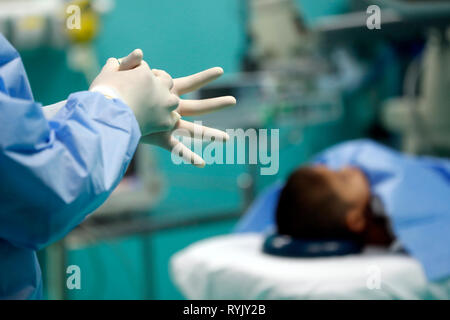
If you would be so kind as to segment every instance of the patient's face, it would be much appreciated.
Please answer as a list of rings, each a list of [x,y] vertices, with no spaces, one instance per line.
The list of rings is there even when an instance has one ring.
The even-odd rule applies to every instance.
[[[331,183],[330,184],[341,198],[352,206],[364,209],[370,198],[370,186],[363,172],[359,169],[355,167],[345,167],[339,170],[334,171],[324,166],[318,166],[313,168]]]

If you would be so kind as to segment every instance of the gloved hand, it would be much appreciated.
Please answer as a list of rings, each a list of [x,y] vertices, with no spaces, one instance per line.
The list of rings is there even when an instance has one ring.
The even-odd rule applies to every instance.
[[[156,145],[180,155],[186,160],[198,167],[204,167],[205,161],[199,156],[193,152],[173,136],[174,131],[178,129],[183,129],[176,132],[182,133],[186,132],[191,136],[195,134],[200,135],[205,139],[219,141],[226,141],[229,137],[225,132],[215,129],[199,125],[180,119],[171,130],[163,132],[149,134],[141,138],[141,143]],[[154,75],[171,88],[171,92],[178,97],[183,94],[197,90],[205,85],[223,75],[223,68],[215,67],[193,75],[173,80],[171,76],[166,72],[162,70],[153,69]],[[215,111],[225,107],[231,106],[236,104],[236,99],[230,96],[199,100],[192,100],[180,99],[176,112],[182,116],[188,116],[199,115]],[[120,70],[126,70],[134,68],[140,65],[143,57],[142,51],[138,49],[126,57],[119,59],[120,63]]]
[[[142,136],[157,132],[161,132],[173,129],[180,117],[178,113],[174,111],[177,107],[179,102],[178,96],[170,92],[171,86],[167,81],[162,81],[160,77],[155,76],[146,62],[142,60],[142,51],[135,49],[125,60],[125,66],[121,68],[119,64],[119,60],[114,58],[109,59],[98,76],[92,83],[89,90],[102,92],[106,95],[111,91],[125,102],[133,111],[139,124]],[[130,63],[140,60],[140,64],[132,68]],[[129,67],[125,71],[125,67]]]
[[[200,156],[196,154],[175,138],[173,134],[176,129],[178,133],[186,133],[192,137],[196,137],[200,136],[204,139],[218,141],[227,141],[229,138],[228,134],[222,131],[196,124],[180,119],[172,130],[166,132],[150,134],[141,138],[142,143],[157,145],[174,153],[181,156],[185,160],[198,167],[205,167],[205,162]],[[176,110],[181,116],[190,116],[199,115],[215,111],[236,104],[236,99],[231,96],[224,96],[215,98],[200,100],[192,100],[180,99],[179,104]],[[173,80],[173,85],[171,92],[178,96],[194,91],[198,89],[221,76],[223,72],[222,68],[215,67],[193,75]],[[170,83],[171,78],[165,71],[152,69],[154,73],[165,81]]]

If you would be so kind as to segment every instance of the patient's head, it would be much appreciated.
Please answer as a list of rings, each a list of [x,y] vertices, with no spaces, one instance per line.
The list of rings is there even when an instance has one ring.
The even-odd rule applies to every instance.
[[[374,225],[368,208],[370,199],[370,186],[363,172],[357,168],[351,167],[346,167],[336,171],[331,170],[323,166],[305,167],[298,169],[292,173],[280,195],[276,216],[278,232],[300,238],[330,238],[359,239],[366,242],[367,234],[374,234],[373,230]]]

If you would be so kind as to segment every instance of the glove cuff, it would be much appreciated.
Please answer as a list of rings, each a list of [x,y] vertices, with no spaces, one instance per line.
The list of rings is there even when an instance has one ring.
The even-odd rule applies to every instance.
[[[107,86],[103,85],[99,85],[89,89],[89,91],[94,92],[98,92],[102,94],[107,98],[112,99],[120,99],[123,101],[124,101],[120,94],[114,88]]]

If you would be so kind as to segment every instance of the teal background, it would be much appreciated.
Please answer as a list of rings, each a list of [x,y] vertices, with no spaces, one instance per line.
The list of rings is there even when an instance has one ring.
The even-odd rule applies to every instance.
[[[186,75],[214,66],[222,66],[226,73],[239,72],[242,56],[246,49],[245,27],[246,15],[242,0],[200,0],[192,1],[170,0],[159,1],[137,0],[131,1],[117,0],[115,9],[103,18],[101,32],[93,44],[101,65],[107,58],[124,56],[137,47],[142,48],[151,67],[165,69],[174,77]],[[68,264],[78,264],[82,271],[82,290],[69,292],[69,298],[76,299],[177,299],[183,297],[170,280],[168,264],[171,255],[197,240],[230,232],[236,221],[228,221],[155,233],[151,238],[133,237],[123,238],[69,251]],[[169,153],[154,149],[167,186],[163,200],[150,214],[164,216],[185,217],[200,214],[214,214],[218,212],[243,210],[243,196],[237,185],[236,178],[247,169],[239,165],[209,166],[202,170],[188,166],[176,166],[171,162]],[[297,128],[288,126],[280,128],[280,170],[277,176],[259,176],[256,185],[258,191],[278,179],[282,179],[297,165],[306,161],[313,154],[338,141],[363,135],[372,122],[376,111],[369,107],[377,102],[365,91],[351,98],[345,105],[345,118],[331,123]],[[48,105],[64,99],[72,92],[86,90],[88,84],[82,75],[67,68],[65,51],[50,49],[41,49],[21,53],[27,70],[36,100]],[[304,13],[307,24],[313,24],[320,16],[345,12],[348,1],[304,0],[296,2]],[[144,270],[142,260],[143,240],[151,247],[152,270]],[[298,134],[298,138],[292,139],[293,132]]]

